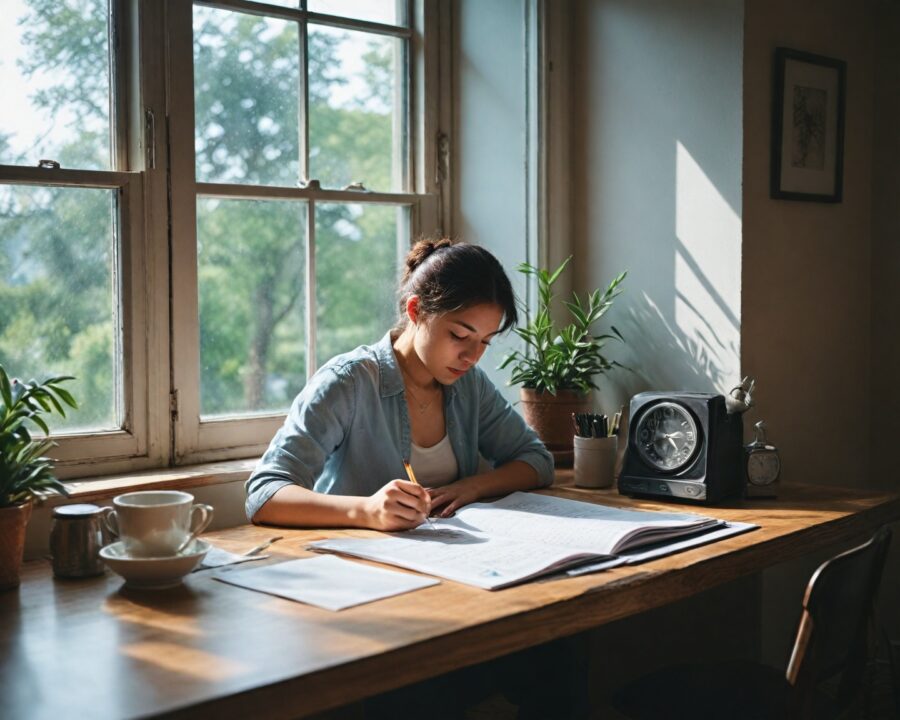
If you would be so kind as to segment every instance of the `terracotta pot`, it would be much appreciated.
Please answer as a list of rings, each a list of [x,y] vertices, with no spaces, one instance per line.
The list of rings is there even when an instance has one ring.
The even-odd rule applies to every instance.
[[[25,538],[25,530],[32,511],[32,502],[0,508],[0,590],[13,589],[20,584],[19,574],[23,557]]]
[[[557,467],[570,467],[572,463],[574,430],[571,417],[573,413],[591,412],[591,395],[572,390],[560,390],[554,395],[548,392],[541,392],[521,387],[520,400],[526,422],[532,427],[553,455]]]

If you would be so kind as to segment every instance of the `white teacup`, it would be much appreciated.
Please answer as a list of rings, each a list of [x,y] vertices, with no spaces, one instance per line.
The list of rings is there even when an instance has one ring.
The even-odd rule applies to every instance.
[[[187,492],[165,490],[132,492],[115,497],[113,501],[114,508],[105,508],[104,520],[110,532],[122,540],[127,553],[134,557],[170,557],[175,555],[208,526],[212,518],[213,508],[205,504],[193,504],[194,497]]]

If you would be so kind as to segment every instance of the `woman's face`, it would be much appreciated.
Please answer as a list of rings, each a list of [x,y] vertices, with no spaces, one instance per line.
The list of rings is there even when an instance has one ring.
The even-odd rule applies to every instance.
[[[492,304],[482,304],[437,316],[423,315],[417,318],[414,345],[416,353],[430,373],[440,383],[446,385],[452,384],[478,363],[493,338],[498,332],[504,314],[499,306]]]

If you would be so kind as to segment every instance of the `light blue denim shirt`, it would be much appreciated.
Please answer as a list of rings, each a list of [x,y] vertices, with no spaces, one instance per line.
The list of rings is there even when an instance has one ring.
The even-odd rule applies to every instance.
[[[406,477],[403,461],[410,457],[411,434],[403,381],[388,332],[375,346],[363,346],[332,359],[313,376],[292,404],[289,414],[246,484],[246,512],[250,520],[277,490],[291,484],[330,494],[369,496],[392,479]],[[550,485],[553,478],[553,457],[482,371],[476,366],[444,390],[446,427],[459,467],[460,478],[478,474],[479,454],[496,467],[515,460],[524,461],[536,469],[541,487]]]

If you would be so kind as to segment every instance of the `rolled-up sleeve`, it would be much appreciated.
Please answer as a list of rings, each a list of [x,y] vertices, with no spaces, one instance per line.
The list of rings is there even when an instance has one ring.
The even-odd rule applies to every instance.
[[[343,440],[351,424],[355,408],[355,389],[352,374],[341,368],[325,366],[314,375],[294,401],[282,427],[278,431],[246,484],[247,497],[245,507],[247,516],[251,521],[262,506],[280,489],[291,484],[312,489],[328,458]]]
[[[486,458],[498,466],[514,461],[522,461],[532,466],[537,471],[540,487],[547,487],[552,484],[554,476],[554,462],[551,454],[533,431],[481,370],[476,368],[479,397],[479,452]]]

